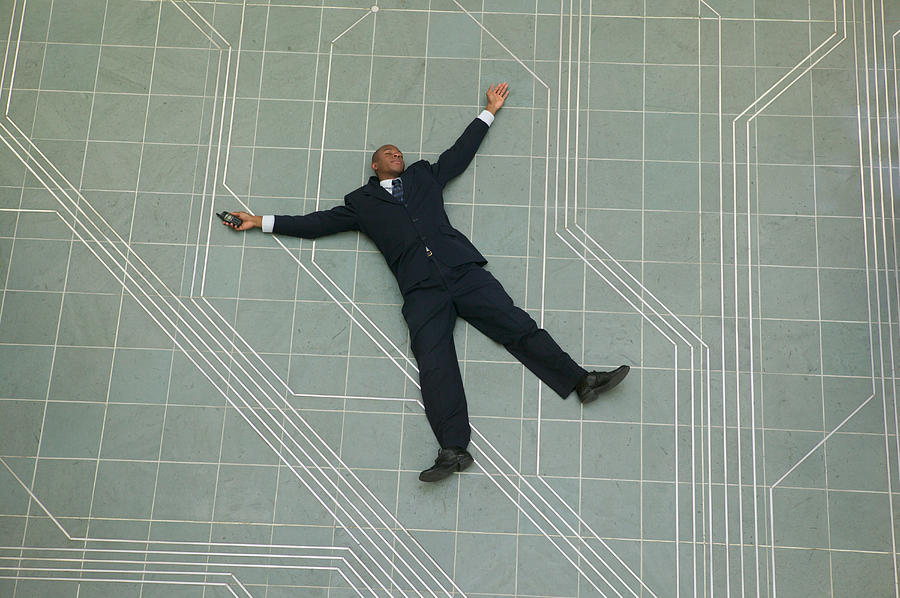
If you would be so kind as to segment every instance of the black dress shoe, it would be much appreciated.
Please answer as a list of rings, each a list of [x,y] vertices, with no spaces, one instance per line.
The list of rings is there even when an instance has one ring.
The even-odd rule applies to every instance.
[[[626,365],[622,365],[614,370],[607,372],[590,372],[584,376],[575,389],[581,403],[584,404],[590,403],[599,397],[599,395],[611,389],[620,383],[630,371],[630,367]]]
[[[443,479],[458,471],[462,471],[469,467],[474,461],[473,457],[465,450],[460,448],[453,447],[439,450],[437,459],[432,467],[421,472],[419,476],[419,480],[425,482],[435,482]]]

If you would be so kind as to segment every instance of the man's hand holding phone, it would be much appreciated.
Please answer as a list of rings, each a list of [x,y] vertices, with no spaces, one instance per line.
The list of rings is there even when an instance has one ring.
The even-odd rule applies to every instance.
[[[222,220],[224,225],[232,228],[238,231],[245,231],[254,228],[261,227],[262,223],[262,216],[256,216],[240,211],[235,211],[231,212],[223,212],[216,215]],[[227,214],[240,220],[240,224],[237,224],[232,218],[228,218]]]

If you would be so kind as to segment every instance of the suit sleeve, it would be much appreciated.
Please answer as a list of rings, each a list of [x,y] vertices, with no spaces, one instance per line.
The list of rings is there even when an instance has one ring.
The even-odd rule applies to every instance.
[[[442,153],[437,162],[431,165],[432,173],[442,187],[450,180],[460,174],[467,168],[477,151],[489,128],[488,124],[479,118],[475,118],[451,147]]]
[[[322,210],[299,216],[277,215],[274,222],[273,233],[310,239],[345,231],[360,230],[356,211],[349,202],[344,205],[337,206],[328,210]]]

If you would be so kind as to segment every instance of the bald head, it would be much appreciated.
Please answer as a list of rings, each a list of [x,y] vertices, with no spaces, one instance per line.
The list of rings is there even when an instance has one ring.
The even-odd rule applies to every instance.
[[[377,177],[381,180],[396,178],[404,171],[405,165],[402,152],[395,145],[387,144],[380,147],[373,153],[372,158],[371,166]]]

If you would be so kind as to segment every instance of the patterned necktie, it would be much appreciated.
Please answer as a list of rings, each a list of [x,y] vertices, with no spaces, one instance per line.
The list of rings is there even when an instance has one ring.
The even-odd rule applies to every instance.
[[[392,180],[392,195],[398,203],[403,203],[403,192],[402,183],[401,179],[397,178]]]

